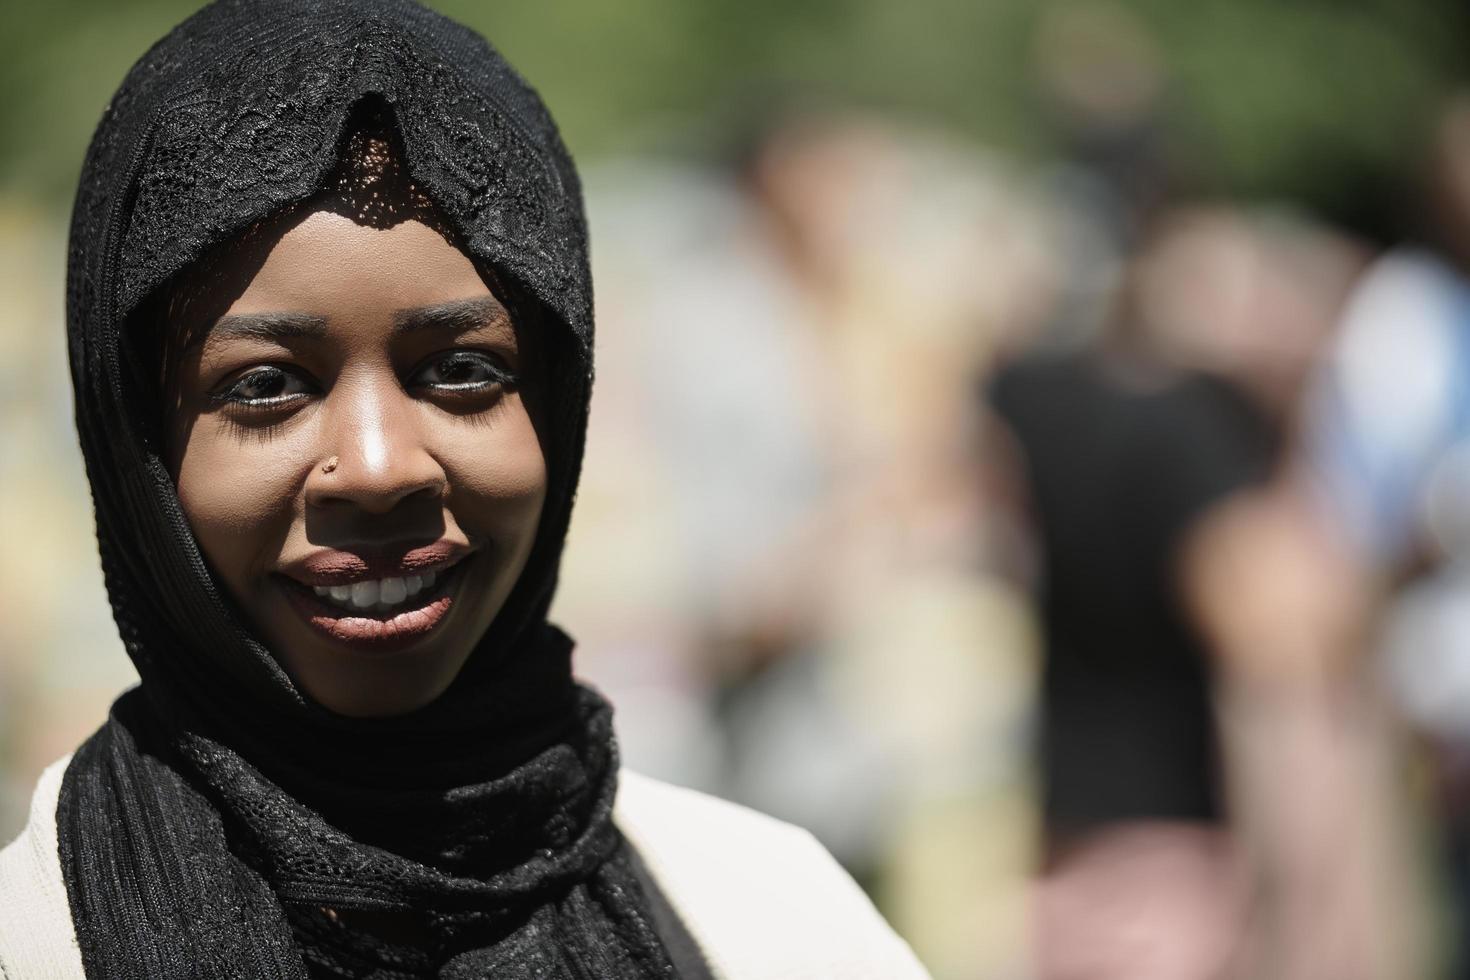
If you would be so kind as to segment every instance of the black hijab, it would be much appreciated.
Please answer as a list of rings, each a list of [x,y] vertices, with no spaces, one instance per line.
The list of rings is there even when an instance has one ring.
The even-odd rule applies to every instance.
[[[57,817],[62,867],[87,976],[96,978],[283,977],[645,978],[674,976],[629,848],[610,821],[617,766],[608,705],[571,678],[570,641],[546,620],[582,453],[591,376],[592,316],[586,232],[577,176],[547,111],[531,88],[476,34],[407,0],[219,0],[177,27],[135,64],[106,110],[85,160],[69,242],[68,327],[78,429],[94,500],[101,560],[116,621],[143,683],[117,701],[108,722],[76,752],[63,781]],[[536,329],[551,380],[542,439],[550,490],[532,555],[508,602],[450,690],[428,707],[394,719],[352,720],[327,712],[297,689],[212,577],[190,532],[164,461],[156,352],[144,339],[149,303],[221,243],[317,193],[331,177],[354,123],[366,110],[392,120],[410,179],[437,205],[463,248],[497,283],[521,329]]]

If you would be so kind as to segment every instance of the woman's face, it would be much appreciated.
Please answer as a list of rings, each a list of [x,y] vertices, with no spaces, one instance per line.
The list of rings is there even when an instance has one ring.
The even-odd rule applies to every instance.
[[[532,417],[540,382],[538,361],[468,257],[417,219],[377,228],[325,208],[310,212],[276,240],[257,269],[234,270],[244,291],[218,302],[225,314],[198,325],[172,364],[170,461],[183,509],[210,566],[300,688],[325,707],[347,716],[380,716],[406,712],[430,702],[449,686],[505,601],[531,550],[546,492],[547,469]]]

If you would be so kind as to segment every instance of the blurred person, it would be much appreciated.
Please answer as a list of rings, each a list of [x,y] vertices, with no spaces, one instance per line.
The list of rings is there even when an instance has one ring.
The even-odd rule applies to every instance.
[[[1002,369],[990,386],[991,402],[1014,453],[1009,464],[1034,524],[1039,606],[1045,646],[1042,671],[1040,759],[1047,856],[1037,898],[1038,970],[1042,978],[1211,977],[1230,961],[1243,919],[1236,855],[1224,826],[1208,654],[1176,591],[1177,556],[1192,528],[1210,508],[1267,475],[1274,452],[1273,435],[1257,408],[1221,380],[1167,362],[1148,334],[1146,274],[1156,255],[1178,243],[1166,231],[1142,251],[1115,322],[1098,349],[1022,359]]]
[[[1470,458],[1470,96],[1462,92],[1447,101],[1435,119],[1416,200],[1418,223],[1404,240],[1377,259],[1358,283],[1343,316],[1341,331],[1309,400],[1307,438],[1308,490],[1354,567],[1368,580],[1370,598],[1387,606],[1383,624],[1369,643],[1400,710],[1428,746],[1454,897],[1457,976],[1470,976],[1470,794],[1469,669],[1470,620],[1466,615],[1467,502],[1466,460]]]
[[[1002,162],[940,134],[858,116],[796,114],[767,135],[745,169],[746,192],[804,302],[809,340],[822,352],[817,419],[822,461],[830,473],[819,508],[787,547],[782,575],[769,575],[759,595],[801,603],[808,626],[799,646],[730,693],[731,714],[755,760],[797,740],[814,693],[842,720],[838,760],[865,749],[870,761],[849,771],[874,796],[862,859],[876,895],[939,976],[961,978],[1014,975],[1022,970],[1023,874],[1035,838],[1021,745],[1033,692],[1034,634],[1021,594],[974,558],[992,525],[979,484],[973,380],[1008,342],[1039,328],[1056,290],[1056,220],[1023,177]],[[815,785],[792,767],[783,791]]]
[[[1215,663],[1213,698],[1222,742],[1230,829],[1240,855],[1251,918],[1235,968],[1240,975],[1319,978],[1413,976],[1428,964],[1422,888],[1416,881],[1394,726],[1367,665],[1366,636],[1373,610],[1372,594],[1313,501],[1300,462],[1310,431],[1302,398],[1335,338],[1339,317],[1365,262],[1365,248],[1344,233],[1277,208],[1231,214],[1218,211],[1196,226],[1194,240],[1151,274],[1154,316],[1173,325],[1165,340],[1166,356],[1230,379],[1265,414],[1280,446],[1269,483],[1237,494],[1205,515],[1189,535],[1178,558],[1179,591]]]
[[[1362,587],[1288,474],[1302,424],[1300,394],[1332,332],[1347,287],[1363,261],[1356,243],[1288,212],[1211,207],[1161,213],[1210,171],[1201,139],[1178,140],[1191,121],[1178,115],[1161,52],[1146,22],[1126,7],[1103,0],[1051,6],[1037,34],[1037,78],[1068,163],[1057,185],[1065,200],[1098,222],[1125,263],[1114,277],[1105,247],[1077,257],[1069,334],[1081,336],[1117,278],[1133,295],[1134,328],[1155,359],[1224,380],[1252,407],[1273,444],[1271,487],[1223,494],[1178,532],[1167,561],[1167,600],[1193,633],[1191,658],[1204,657],[1209,706],[1217,791],[1224,805],[1211,835],[1130,832],[1069,873],[1045,877],[1039,910],[1044,970],[1133,977],[1153,964],[1164,977],[1225,963],[1236,976],[1331,977],[1404,975],[1423,946],[1411,924],[1421,905],[1411,884],[1403,808],[1396,809],[1391,729],[1352,655],[1364,618]],[[1169,921],[1141,926],[1155,906],[1169,909]],[[1146,461],[1167,487],[1169,460]],[[1140,250],[1141,236],[1162,228],[1162,240]]]
[[[1043,780],[1049,856],[1038,894],[1039,958],[1043,977],[1214,976],[1250,961],[1258,866],[1241,834],[1237,771],[1243,760],[1262,761],[1238,743],[1214,704],[1242,668],[1234,659],[1244,647],[1221,629],[1249,615],[1232,605],[1219,548],[1221,516],[1249,498],[1279,469],[1294,423],[1293,407],[1354,268],[1356,252],[1347,240],[1295,219],[1196,206],[1163,214],[1128,268],[1115,321],[1097,349],[1022,361],[1003,371],[992,386],[992,403],[1004,424],[998,451],[1026,492],[1035,526],[1040,601],[1046,637],[1042,723]],[[1292,567],[1281,561],[1275,573],[1331,574],[1332,563],[1311,553]],[[1262,549],[1258,580],[1275,580]]]
[[[1157,37],[1129,5],[1108,0],[1067,0],[1045,6],[1034,33],[1031,59],[1039,108],[1070,179],[1058,188],[1071,206],[1087,212],[1114,246],[1131,250],[1146,230],[1153,214],[1176,194],[1182,170],[1167,118],[1170,80]]]
[[[1415,873],[1410,813],[1404,804],[1399,745],[1365,656],[1373,606],[1371,592],[1305,488],[1294,466],[1266,487],[1238,495],[1208,516],[1187,546],[1181,586],[1219,665],[1216,694],[1228,781],[1231,830],[1243,859],[1251,918],[1235,963],[1234,975],[1315,980],[1428,976],[1435,958],[1429,944],[1427,896]]]
[[[1197,205],[1175,209],[1163,223],[1167,246],[1148,250],[1136,260],[1137,309],[1148,344],[1162,360],[1227,380],[1263,414],[1279,446],[1278,457],[1285,458],[1299,443],[1304,392],[1336,332],[1337,320],[1349,291],[1367,260],[1365,248],[1348,235],[1283,205],[1253,206]]]
[[[546,620],[581,459],[591,375],[590,275],[577,174],[540,99],[480,36],[413,3],[388,0],[310,6],[279,2],[213,3],[180,25],[135,64],[102,118],[82,172],[70,248],[68,325],[78,427],[96,509],[98,542],[117,625],[141,678],[92,738],[41,776],[25,832],[0,854],[0,969],[6,976],[555,977],[925,977],[924,969],[827,853],[805,833],[757,814],[620,770],[607,700],[572,677],[570,639]]]
[[[649,709],[625,712],[621,732],[629,761],[651,774],[729,794],[739,788],[726,777],[726,754],[714,691],[720,672],[710,635],[744,626],[750,636],[780,636],[779,624],[759,607],[732,597],[813,508],[826,479],[812,418],[812,378],[820,375],[817,352],[795,322],[801,312],[783,270],[755,232],[741,195],[715,172],[667,160],[638,159],[593,167],[587,182],[597,294],[599,376],[586,468],[558,595],[557,615],[577,628],[585,674],[626,704]],[[636,569],[625,568],[628,553],[640,554]]]
[[[1346,308],[1340,333],[1311,402],[1310,458],[1338,523],[1364,561],[1393,575],[1435,562],[1439,547],[1425,502],[1439,466],[1449,461],[1470,430],[1465,407],[1469,391],[1470,253],[1470,96],[1461,96],[1448,105],[1438,122],[1420,203],[1422,226],[1409,240],[1380,257],[1364,275]]]
[[[1021,739],[1030,698],[1031,626],[1020,596],[974,560],[986,516],[977,504],[972,375],[1005,337],[1035,328],[1054,288],[1050,218],[1025,184],[1003,164],[942,133],[868,115],[803,111],[780,115],[743,150],[733,171],[637,159],[604,168],[590,178],[604,363],[590,459],[564,578],[566,618],[593,630],[588,669],[644,696],[685,704],[684,741],[659,745],[655,719],[627,719],[659,759],[700,772],[718,792],[808,827],[866,884],[937,976],[961,978],[1015,973],[1024,868],[1032,844]],[[597,573],[617,561],[627,526],[660,529],[637,544],[654,556],[634,582]],[[639,626],[660,623],[658,650]],[[715,739],[714,752],[693,747],[698,737]],[[615,603],[622,618],[593,613]],[[703,687],[712,708],[693,703]]]

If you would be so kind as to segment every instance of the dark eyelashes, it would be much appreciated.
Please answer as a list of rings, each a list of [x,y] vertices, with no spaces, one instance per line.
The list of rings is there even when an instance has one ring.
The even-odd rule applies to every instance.
[[[210,404],[216,407],[233,405],[260,410],[278,408],[295,401],[309,393],[305,380],[295,373],[271,364],[251,369],[220,389],[209,394]],[[245,393],[253,386],[267,390],[252,397]],[[295,385],[298,390],[285,390]]]
[[[403,382],[406,389],[440,393],[451,396],[476,394],[494,389],[517,387],[520,378],[499,357],[486,351],[459,350],[438,353],[422,361]],[[226,408],[249,412],[267,412],[279,410],[321,390],[317,385],[292,368],[275,365],[261,365],[252,368],[207,395],[211,408]]]
[[[455,351],[433,356],[421,364],[410,377],[408,388],[431,388],[449,392],[470,392],[484,390],[493,386],[514,387],[518,382],[516,375],[498,357],[482,351]],[[439,375],[437,380],[422,381],[426,375]]]

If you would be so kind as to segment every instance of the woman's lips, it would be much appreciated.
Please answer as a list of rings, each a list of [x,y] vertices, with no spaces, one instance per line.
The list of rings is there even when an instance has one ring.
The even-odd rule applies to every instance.
[[[277,576],[289,602],[308,625],[328,638],[366,652],[390,652],[409,647],[431,632],[448,614],[453,605],[464,562],[460,553],[446,564],[441,551],[431,563],[426,555],[415,555],[419,560],[406,562],[400,559],[366,559],[353,555],[350,562],[339,557],[344,553],[334,553],[331,568],[318,561],[310,577],[301,574]],[[387,571],[380,579],[363,574]],[[404,575],[409,568],[418,570]]]
[[[370,579],[404,578],[444,570],[464,558],[472,550],[469,546],[447,541],[441,541],[404,551],[371,555],[332,549],[321,549],[282,567],[280,573],[308,587],[348,585]]]

